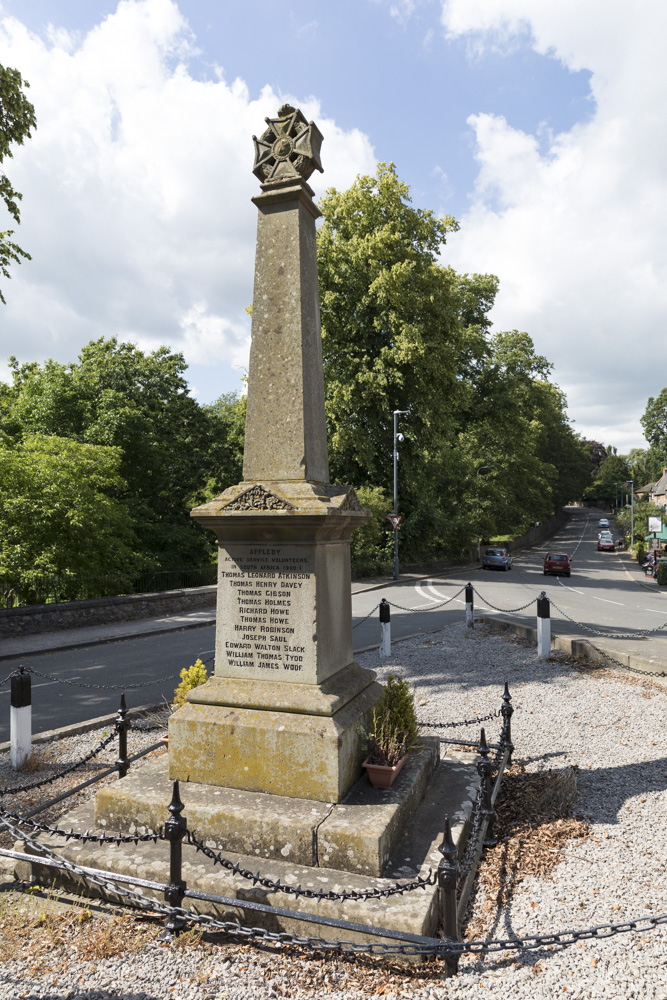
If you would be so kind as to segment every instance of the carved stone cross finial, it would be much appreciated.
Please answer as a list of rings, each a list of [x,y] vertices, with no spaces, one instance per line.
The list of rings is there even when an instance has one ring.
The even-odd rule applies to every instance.
[[[253,135],[255,154],[253,173],[264,183],[292,178],[308,179],[315,169],[323,171],[320,156],[320,150],[323,137],[314,122],[308,123],[301,111],[287,104],[279,108],[277,118],[265,118],[268,127],[259,139]]]

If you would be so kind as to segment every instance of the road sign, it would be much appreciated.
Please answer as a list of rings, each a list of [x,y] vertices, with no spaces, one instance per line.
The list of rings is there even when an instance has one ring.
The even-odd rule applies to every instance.
[[[396,531],[402,519],[402,515],[394,514],[388,514],[387,516],[391,524],[394,531]]]

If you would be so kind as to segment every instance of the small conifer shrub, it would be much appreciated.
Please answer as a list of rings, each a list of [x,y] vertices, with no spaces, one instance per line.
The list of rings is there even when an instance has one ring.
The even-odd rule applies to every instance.
[[[188,691],[205,683],[207,679],[207,672],[206,667],[199,657],[189,668],[183,668],[180,673],[181,682],[175,690],[173,705],[176,709],[186,704],[186,695]]]

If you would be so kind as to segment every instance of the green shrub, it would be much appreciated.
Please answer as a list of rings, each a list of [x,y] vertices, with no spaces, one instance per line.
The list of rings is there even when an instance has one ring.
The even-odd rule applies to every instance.
[[[418,725],[413,693],[410,690],[407,681],[390,674],[383,692],[373,710],[370,727],[363,734],[371,763],[393,766],[410,750],[416,748],[418,740]]]
[[[173,706],[177,708],[186,704],[186,695],[188,691],[205,683],[207,679],[207,671],[203,662],[198,658],[193,665],[188,668],[183,668],[180,673],[181,682],[174,692],[174,696]]]
[[[658,585],[663,586],[667,586],[667,559],[662,558],[659,563],[658,568],[657,581]]]

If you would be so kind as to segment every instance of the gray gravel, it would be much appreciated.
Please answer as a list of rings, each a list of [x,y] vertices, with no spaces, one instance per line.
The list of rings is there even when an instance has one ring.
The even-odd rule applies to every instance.
[[[406,676],[415,684],[421,718],[434,721],[468,718],[499,707],[503,681],[509,681],[516,711],[513,722],[516,754],[533,771],[577,766],[580,799],[577,808],[591,823],[591,837],[568,842],[550,879],[528,878],[514,889],[489,932],[489,937],[508,937],[615,922],[642,915],[667,912],[667,742],[665,736],[666,687],[609,669],[586,673],[563,661],[537,662],[534,647],[476,628],[454,625],[429,637],[397,643],[390,661],[381,664],[375,652],[360,656],[361,665]],[[229,946],[176,950],[155,945],[137,954],[90,963],[71,960],[68,967],[34,978],[27,963],[12,961],[0,965],[0,998],[119,1000],[217,1000],[222,997],[255,1000],[273,996],[345,998],[375,995],[385,981],[385,972],[343,962],[323,963]],[[667,1000],[667,926],[652,931],[584,942],[566,948],[462,959],[458,978],[444,981],[424,967],[414,976],[389,982],[382,997],[456,998],[473,995],[532,1000],[554,997]],[[93,745],[99,733],[75,738],[78,754]]]

